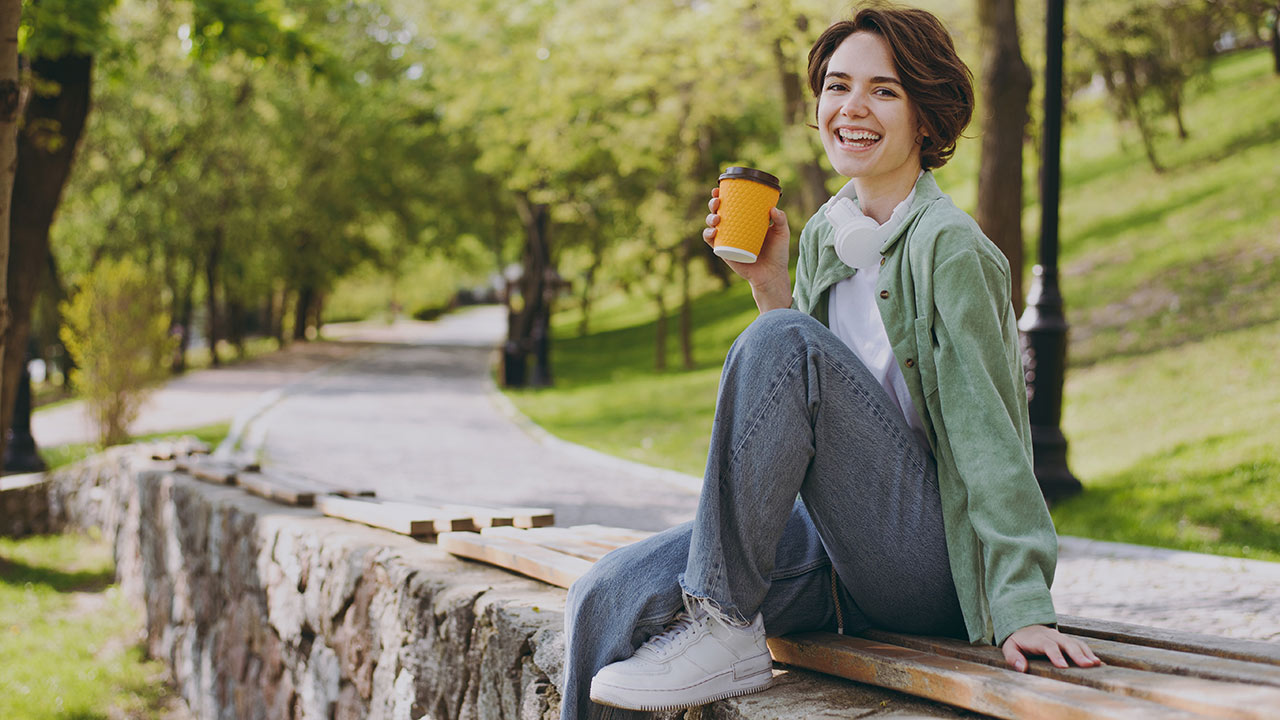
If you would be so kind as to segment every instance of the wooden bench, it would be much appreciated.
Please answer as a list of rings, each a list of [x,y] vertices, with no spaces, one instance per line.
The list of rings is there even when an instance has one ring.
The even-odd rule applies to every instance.
[[[1105,667],[1058,669],[1045,660],[1031,660],[1027,674],[1009,670],[998,647],[973,645],[959,640],[870,631],[854,636],[815,632],[768,639],[775,661],[933,700],[994,717],[1014,719],[1079,720],[1086,718],[1246,718],[1258,720],[1280,718],[1280,644],[1233,639],[1062,615],[1058,629],[1086,639]],[[496,565],[566,588],[606,552],[651,534],[638,531],[597,526],[524,530],[494,527],[480,532],[444,532],[437,538],[441,547],[456,555]]]

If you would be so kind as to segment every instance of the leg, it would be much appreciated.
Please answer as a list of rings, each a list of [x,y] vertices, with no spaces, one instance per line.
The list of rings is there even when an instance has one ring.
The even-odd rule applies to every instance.
[[[662,630],[684,606],[677,577],[687,562],[693,523],[687,523],[607,555],[571,587],[566,607],[566,658],[561,714],[563,720],[603,716],[625,718],[628,712],[596,705],[589,700],[589,682],[600,668],[630,656],[643,641]],[[797,501],[776,555],[772,586],[761,608],[767,626],[782,633],[831,626],[835,614],[830,589],[830,563],[803,504]],[[631,717],[648,717],[638,713]]]
[[[732,624],[744,624],[760,606],[769,590],[777,544],[797,492],[805,499],[819,534],[864,624],[886,625],[897,629],[954,633],[962,626],[947,559],[935,469],[929,453],[912,435],[900,411],[849,348],[818,322],[796,311],[775,311],[762,315],[736,342],[725,364],[707,468],[686,571],[681,577],[682,588]]]

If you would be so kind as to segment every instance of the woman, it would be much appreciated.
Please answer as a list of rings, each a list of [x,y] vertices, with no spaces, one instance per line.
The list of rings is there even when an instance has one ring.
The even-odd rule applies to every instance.
[[[794,289],[787,273],[789,230],[786,215],[777,209],[757,263],[729,265],[749,282],[761,315],[739,338],[726,359],[697,519],[607,556],[571,589],[566,613],[567,649],[563,718],[588,717],[593,703],[643,710],[686,708],[767,687],[773,675],[764,636],[818,629],[855,633],[871,627],[999,644],[1010,666],[1025,671],[1027,654],[1047,656],[1058,667],[1101,663],[1083,642],[1059,633],[1049,589],[1056,560],[1056,536],[1032,471],[1029,425],[1007,262],[971,219],[940,192],[930,171],[946,163],[972,114],[971,76],[939,21],[924,10],[867,8],[825,30],[809,54],[809,83],[818,101],[816,123],[830,164],[850,181],[804,226]],[[704,239],[714,241],[718,204],[714,190]]]

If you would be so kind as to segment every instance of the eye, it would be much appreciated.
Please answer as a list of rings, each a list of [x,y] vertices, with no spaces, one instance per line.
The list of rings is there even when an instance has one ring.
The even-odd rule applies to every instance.
[[[875,95],[882,97],[896,98],[899,95],[893,90],[885,85],[877,88],[873,91]]]
[[[838,81],[830,81],[824,89],[824,92],[842,92],[847,90],[847,86],[842,82]]]

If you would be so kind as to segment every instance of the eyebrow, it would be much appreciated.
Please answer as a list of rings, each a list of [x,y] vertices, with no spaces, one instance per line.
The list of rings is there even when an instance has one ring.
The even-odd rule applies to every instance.
[[[902,86],[902,83],[896,78],[889,76],[873,76],[870,80],[872,84],[894,84]],[[834,77],[835,78],[846,80],[851,80],[853,76],[843,72],[833,71],[826,74],[824,80]]]

